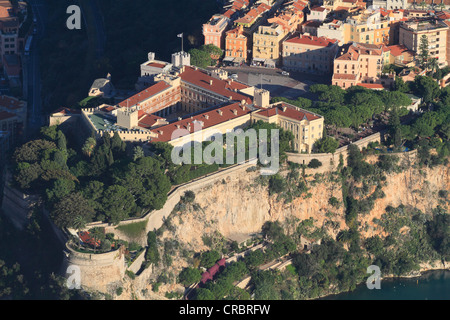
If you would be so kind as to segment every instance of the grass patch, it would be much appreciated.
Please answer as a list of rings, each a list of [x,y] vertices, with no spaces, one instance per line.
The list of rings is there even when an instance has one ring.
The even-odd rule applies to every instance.
[[[141,235],[145,233],[146,226],[147,224],[147,220],[143,221],[119,226],[116,229],[122,232],[127,236],[132,239],[140,237]]]

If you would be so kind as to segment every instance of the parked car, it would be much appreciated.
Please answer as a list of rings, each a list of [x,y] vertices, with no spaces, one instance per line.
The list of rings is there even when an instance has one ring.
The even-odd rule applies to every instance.
[[[231,73],[230,78],[237,80],[238,79],[238,75],[236,74],[232,74]]]
[[[287,76],[289,76],[289,72],[285,71],[282,71],[282,75]]]

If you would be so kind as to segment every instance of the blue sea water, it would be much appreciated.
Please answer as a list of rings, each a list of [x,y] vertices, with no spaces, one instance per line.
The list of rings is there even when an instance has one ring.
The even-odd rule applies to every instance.
[[[445,270],[435,271],[426,272],[423,276],[415,278],[405,278],[385,279],[381,281],[381,289],[368,289],[365,283],[358,286],[354,291],[326,297],[321,300],[450,300],[450,271]]]

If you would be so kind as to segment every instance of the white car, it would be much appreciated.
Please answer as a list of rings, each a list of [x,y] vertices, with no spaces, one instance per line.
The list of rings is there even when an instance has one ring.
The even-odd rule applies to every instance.
[[[287,76],[289,76],[289,72],[285,71],[282,71],[282,75]]]
[[[231,73],[230,78],[234,79],[238,79],[238,75],[236,74],[232,74]]]

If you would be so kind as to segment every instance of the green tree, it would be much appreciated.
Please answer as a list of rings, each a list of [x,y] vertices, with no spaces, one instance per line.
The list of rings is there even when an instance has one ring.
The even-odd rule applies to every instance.
[[[72,228],[76,226],[75,221],[79,216],[84,218],[86,222],[90,222],[93,220],[95,213],[94,209],[90,206],[88,201],[81,195],[81,193],[76,192],[68,195],[55,204],[50,216],[56,225],[61,228]]]
[[[124,220],[130,216],[130,215],[135,213],[137,209],[133,195],[124,187],[120,185],[112,185],[105,190],[102,201],[102,209],[107,221],[114,224],[118,224],[120,221]]]
[[[428,50],[429,46],[428,39],[426,35],[422,35],[420,39],[419,50],[418,59],[419,57],[419,62],[422,67],[422,68],[426,69],[428,68],[429,48]],[[427,4],[425,2],[421,2],[423,3]]]
[[[324,136],[324,137],[316,141],[314,146],[317,152],[320,153],[334,153],[339,146],[339,142],[334,138],[332,137]]]
[[[200,281],[201,279],[201,273],[199,269],[195,269],[190,267],[186,268],[185,268],[180,272],[179,277],[179,282],[183,284],[183,285],[187,287],[191,285]]]
[[[201,260],[201,265],[206,268],[209,268],[215,265],[217,261],[221,258],[221,256],[218,252],[214,250],[210,250],[210,251],[203,252],[201,255],[200,262]]]

